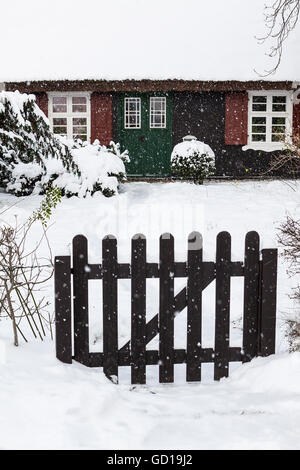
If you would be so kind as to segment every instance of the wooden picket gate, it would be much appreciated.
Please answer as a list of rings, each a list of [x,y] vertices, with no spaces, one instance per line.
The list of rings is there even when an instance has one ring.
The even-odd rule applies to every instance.
[[[259,250],[259,235],[253,231],[246,234],[244,262],[231,261],[231,235],[227,232],[218,233],[216,244],[216,260],[212,262],[203,262],[203,248],[201,235],[195,231],[189,236],[187,262],[175,262],[174,257],[174,237],[167,233],[160,237],[160,263],[148,263],[146,256],[146,239],[141,233],[132,238],[131,264],[117,263],[117,239],[109,235],[102,240],[102,264],[89,264],[88,259],[88,244],[85,236],[79,235],[73,239],[73,267],[69,256],[59,256],[55,258],[56,355],[62,362],[71,363],[73,359],[89,367],[102,367],[106,376],[117,382],[118,366],[131,366],[131,380],[133,384],[144,384],[146,380],[146,365],[159,365],[159,382],[166,383],[174,381],[174,364],[186,363],[186,381],[201,381],[201,363],[214,362],[214,380],[228,376],[229,362],[246,362],[259,355],[266,356],[275,353],[276,294],[277,282],[277,249]],[[89,353],[88,281],[92,279],[101,279],[103,283],[103,353]],[[243,347],[229,347],[230,315],[230,280],[231,276],[244,276]],[[216,279],[215,318],[215,348],[201,348],[202,310],[202,291]],[[118,279],[131,279],[131,339],[119,349],[118,342]],[[146,323],[146,278],[158,278],[160,290],[159,297],[159,313]],[[186,349],[174,349],[174,317],[187,306],[187,340]],[[187,286],[175,296],[174,292],[174,281],[175,277],[187,277]],[[146,345],[159,333],[159,350],[146,350]],[[71,276],[73,276],[73,294],[71,287]],[[74,341],[74,356],[71,350]]]

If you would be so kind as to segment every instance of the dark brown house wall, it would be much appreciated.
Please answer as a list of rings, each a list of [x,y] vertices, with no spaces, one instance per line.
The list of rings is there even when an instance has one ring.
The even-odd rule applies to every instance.
[[[173,146],[181,141],[184,136],[189,134],[193,135],[200,140],[211,146],[216,155],[216,174],[219,176],[233,176],[246,177],[252,175],[260,175],[265,172],[269,166],[271,158],[271,152],[267,152],[250,150],[242,151],[242,145],[225,145],[225,108],[226,92],[202,92],[200,93],[174,93],[173,121]]]

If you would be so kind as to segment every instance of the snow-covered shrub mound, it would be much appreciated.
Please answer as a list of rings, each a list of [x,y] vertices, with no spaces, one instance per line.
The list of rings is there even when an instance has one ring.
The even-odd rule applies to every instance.
[[[18,196],[27,195],[33,193],[43,193],[48,186],[57,185],[63,193],[69,196],[76,195],[83,197],[87,194],[100,191],[107,196],[115,195],[119,182],[126,178],[124,162],[129,160],[126,152],[121,154],[118,144],[111,143],[110,147],[101,146],[97,140],[94,145],[84,145],[78,142],[64,140],[53,134],[50,129],[48,120],[36,104],[34,95],[21,94],[17,92],[0,92],[0,185],[10,192]]]
[[[70,196],[75,195],[82,197],[100,191],[106,196],[111,196],[117,193],[119,184],[126,179],[126,174],[124,161],[130,161],[126,152],[120,153],[119,145],[112,142],[109,147],[101,146],[97,139],[93,144],[80,145],[70,141],[65,141],[71,152],[74,162],[79,170],[79,174],[70,172],[66,172],[60,160],[50,159],[46,162],[47,172],[43,177],[40,184],[43,188],[50,183],[59,187],[64,195]]]
[[[174,147],[171,157],[171,165],[172,175],[186,179],[191,179],[195,182],[201,182],[205,178],[214,174],[215,170],[215,155],[209,145],[208,145],[195,139],[181,142]]]

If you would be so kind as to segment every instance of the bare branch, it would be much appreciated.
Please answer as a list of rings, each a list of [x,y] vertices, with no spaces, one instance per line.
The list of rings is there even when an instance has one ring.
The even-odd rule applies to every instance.
[[[258,74],[263,77],[274,74],[278,68],[281,62],[283,50],[283,44],[291,32],[295,28],[299,18],[300,8],[300,0],[275,0],[271,7],[265,6],[265,23],[267,30],[267,34],[263,37],[257,38],[261,44],[266,42],[270,38],[274,43],[267,54],[271,58],[277,58],[274,67],[269,70],[265,70],[265,74]]]

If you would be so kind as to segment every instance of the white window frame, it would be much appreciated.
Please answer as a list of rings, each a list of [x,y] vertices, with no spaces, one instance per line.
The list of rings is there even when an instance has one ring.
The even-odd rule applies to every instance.
[[[53,118],[67,118],[67,139],[73,139],[73,118],[87,118],[87,141],[90,142],[91,134],[91,111],[90,100],[91,92],[83,92],[49,92],[48,95],[49,103],[48,110],[49,108],[48,114],[50,125],[51,130],[53,130]],[[59,97],[57,96],[67,97],[67,112],[59,113],[61,112],[53,112],[53,97]],[[86,97],[87,108],[85,112],[72,112],[72,97]]]
[[[286,140],[290,142],[292,131],[293,95],[293,91],[276,90],[254,91],[248,91],[248,144],[242,147],[243,150],[251,149],[256,150],[271,151],[282,150],[284,147],[284,142],[272,142],[272,117],[285,117],[286,134]],[[252,117],[261,117],[266,117],[266,141],[254,142],[252,140]],[[272,112],[272,96],[286,96],[286,112]],[[252,111],[252,100],[253,96],[267,96],[267,111]]]
[[[141,112],[142,114],[141,105],[142,105],[140,97],[133,96],[129,96],[124,98],[124,129],[131,130],[137,129],[141,129]],[[139,113],[135,112],[131,112],[129,108],[127,111],[127,103],[131,102],[129,100],[134,100],[139,103]],[[138,125],[134,126],[130,126],[128,120],[127,122],[127,117],[130,117],[130,115],[134,115],[139,118],[138,119]]]
[[[165,129],[166,127],[167,112],[166,105],[167,107],[166,97],[164,96],[152,96],[151,98],[150,96],[149,107],[149,127],[152,129]],[[151,103],[153,101],[158,100],[156,99],[163,100],[164,104],[164,110],[163,112],[161,111],[157,113],[157,110],[154,109],[154,112],[152,112]],[[151,121],[151,117],[156,115],[157,114],[161,116],[164,116],[164,123],[163,125],[155,126],[157,125],[152,125]]]

